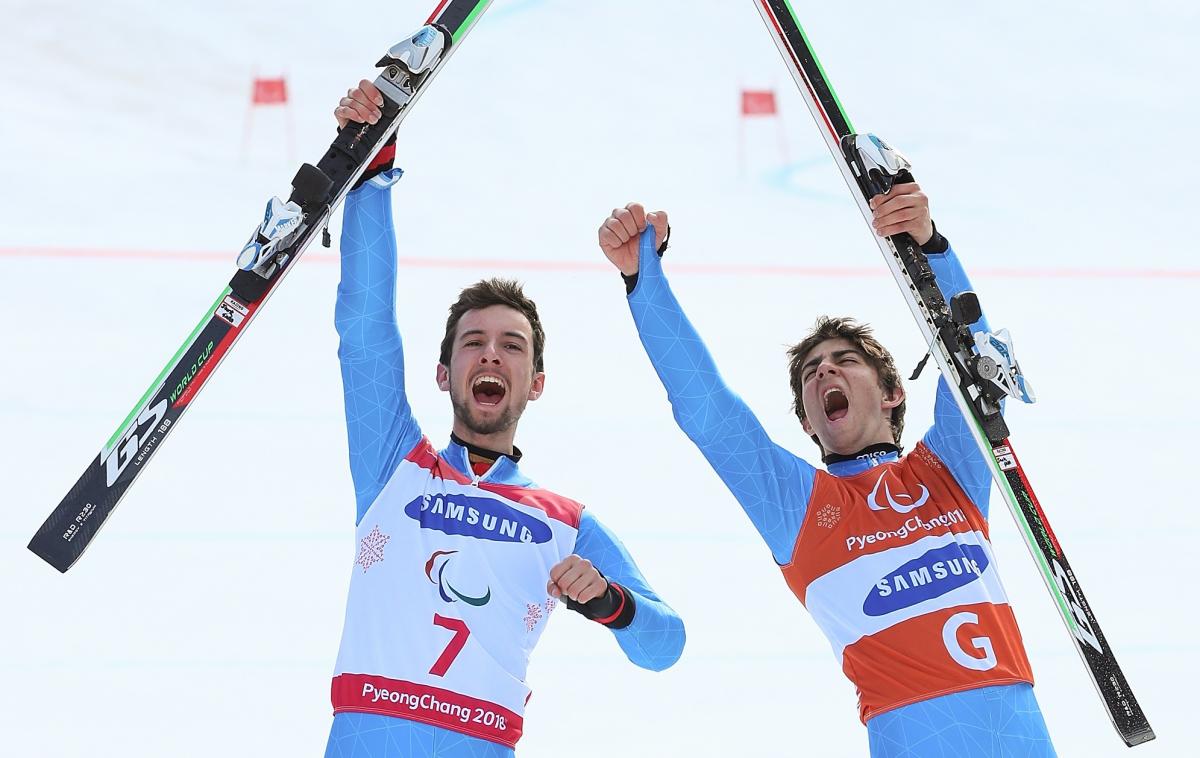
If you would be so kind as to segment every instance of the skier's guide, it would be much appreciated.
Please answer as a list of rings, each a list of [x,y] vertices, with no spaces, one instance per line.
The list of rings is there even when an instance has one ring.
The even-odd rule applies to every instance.
[[[965,417],[975,421],[970,428],[1012,513],[1110,717],[1126,744],[1132,746],[1154,739],[1154,733],[1129,686],[1011,445],[1007,424],[1001,414],[1000,399],[1007,395],[1032,403],[1034,396],[1013,355],[1011,338],[1005,330],[984,335],[979,344],[969,328],[981,312],[975,293],[964,293],[948,304],[941,292],[925,254],[908,234],[875,239],[919,326],[932,355],[949,384]],[[913,181],[908,160],[874,135],[856,133],[813,51],[788,0],[753,0],[868,223],[873,218],[868,201],[898,183]]]

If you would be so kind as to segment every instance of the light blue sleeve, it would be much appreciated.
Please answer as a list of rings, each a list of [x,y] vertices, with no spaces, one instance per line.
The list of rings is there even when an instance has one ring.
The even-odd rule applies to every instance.
[[[934,412],[934,424],[924,437],[925,446],[945,463],[960,486],[987,519],[992,478],[990,466],[973,438],[970,427],[974,420],[965,418],[957,405],[954,394],[943,376],[939,377]],[[948,304],[954,295],[971,289],[971,283],[952,248],[948,248],[945,253],[928,255],[928,259],[937,279],[937,283]],[[970,327],[973,332],[989,330],[986,315]]]
[[[705,346],[670,289],[654,246],[653,231],[649,227],[641,239],[638,280],[628,299],[638,333],[653,366],[665,388],[678,425],[696,445],[738,501],[780,565],[790,563],[817,471],[803,460],[773,442],[744,401],[726,386]]]
[[[341,278],[337,293],[335,325],[340,338],[339,353],[343,382],[350,464],[356,499],[356,523],[361,519],[406,454],[421,440],[421,432],[413,416],[404,389],[404,362],[402,344],[396,320],[396,244],[389,185],[398,179],[401,172],[395,168],[347,195],[341,241]]]
[[[616,640],[630,661],[642,668],[658,671],[668,668],[680,658],[685,644],[685,631],[683,622],[676,612],[663,602],[648,584],[624,546],[615,535],[586,510],[582,514],[574,553],[588,560],[609,580],[621,586],[631,597],[635,605],[635,616],[628,627],[612,630]]]

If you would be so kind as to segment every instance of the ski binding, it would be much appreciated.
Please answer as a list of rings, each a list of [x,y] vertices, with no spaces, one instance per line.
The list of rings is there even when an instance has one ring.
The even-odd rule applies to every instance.
[[[1025,378],[1016,359],[1011,337],[1007,329],[1001,329],[995,332],[975,331],[975,356],[969,361],[973,372],[979,380],[984,390],[996,400],[1005,395],[1018,399],[1025,403],[1032,403],[1037,400],[1031,385]]]
[[[425,25],[409,38],[391,47],[376,65],[381,67],[395,65],[403,67],[410,76],[419,76],[429,70],[441,57],[445,48],[445,35],[434,25]]]
[[[874,134],[847,134],[841,141],[842,149],[855,175],[867,190],[869,197],[889,192],[895,184],[904,181],[911,164],[906,157]]]
[[[303,212],[301,206],[292,201],[285,202],[276,196],[268,201],[263,221],[239,254],[237,258],[237,266],[244,271],[256,271],[267,277],[273,273],[273,266],[285,262],[273,260],[278,247],[285,246],[291,241],[303,221]]]

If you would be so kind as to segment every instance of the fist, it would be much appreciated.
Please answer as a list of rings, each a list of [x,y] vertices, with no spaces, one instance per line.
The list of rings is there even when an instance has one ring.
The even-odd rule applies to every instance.
[[[916,183],[895,184],[889,193],[875,196],[868,202],[874,213],[872,225],[879,236],[886,237],[902,233],[908,233],[918,245],[925,245],[933,236],[933,228],[930,214],[928,198]]]
[[[376,123],[382,115],[380,108],[384,103],[384,99],[377,87],[370,81],[363,79],[357,86],[348,90],[346,97],[342,97],[334,111],[339,129],[344,128],[347,123],[351,121],[362,123]]]
[[[550,576],[547,586],[547,591],[552,597],[559,598],[563,596],[582,604],[601,596],[607,591],[608,585],[607,581],[589,561],[576,555],[570,555],[551,569]]]
[[[614,210],[601,226],[598,234],[600,247],[608,259],[626,276],[630,276],[638,272],[639,236],[650,224],[655,229],[655,247],[660,246],[665,238],[668,225],[667,214],[662,211],[646,213],[644,207],[638,203],[630,203],[623,208]]]

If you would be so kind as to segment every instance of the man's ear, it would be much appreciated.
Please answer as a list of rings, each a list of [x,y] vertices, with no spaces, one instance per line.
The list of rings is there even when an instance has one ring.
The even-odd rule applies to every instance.
[[[450,391],[450,381],[449,370],[445,365],[438,363],[436,371],[436,379],[439,389],[446,392]]]
[[[528,400],[532,401],[538,399],[544,390],[545,376],[544,372],[536,372],[533,378],[528,396]]]
[[[811,425],[806,416],[801,422],[802,427],[806,434],[811,437],[815,435]]]
[[[817,445],[821,452],[823,458],[825,454],[825,450],[819,439],[816,435],[806,416],[801,422],[802,428],[812,441]]]
[[[883,409],[888,410],[892,409],[900,405],[904,400],[906,396],[902,387],[898,386],[893,388],[889,391],[885,390],[882,406]]]

